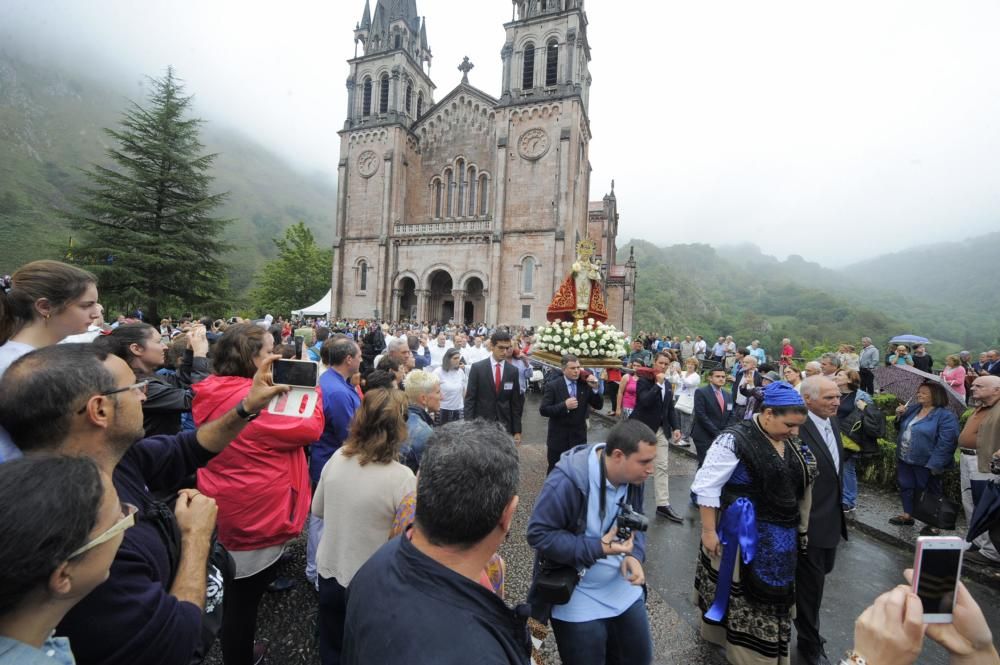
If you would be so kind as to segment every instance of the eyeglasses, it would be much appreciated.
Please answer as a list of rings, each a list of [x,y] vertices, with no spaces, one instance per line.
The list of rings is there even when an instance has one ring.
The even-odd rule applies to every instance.
[[[110,540],[135,524],[135,519],[138,509],[135,505],[125,503],[121,503],[122,517],[116,523],[103,533],[76,550],[69,555],[68,559],[76,558],[94,548]]]
[[[108,396],[128,391],[133,391],[146,396],[148,389],[148,385],[151,381],[147,379],[125,387],[113,389],[108,391],[104,391],[97,394],[99,396]],[[83,414],[86,410],[86,403],[81,409],[77,411],[77,415]]]

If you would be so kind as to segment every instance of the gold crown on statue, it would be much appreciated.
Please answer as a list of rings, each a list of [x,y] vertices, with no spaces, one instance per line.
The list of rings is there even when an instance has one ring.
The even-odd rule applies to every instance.
[[[582,259],[588,260],[596,254],[597,247],[595,242],[592,239],[588,238],[577,242],[577,255]]]

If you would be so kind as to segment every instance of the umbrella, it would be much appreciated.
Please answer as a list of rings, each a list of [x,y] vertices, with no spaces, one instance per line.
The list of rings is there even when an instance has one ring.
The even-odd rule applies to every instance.
[[[898,344],[900,343],[905,344],[930,344],[931,342],[927,338],[910,334],[903,334],[892,338],[889,343]]]
[[[969,522],[966,540],[971,543],[981,534],[1000,525],[1000,482],[988,482],[979,499],[976,503],[975,510]],[[991,539],[993,534],[991,531]]]
[[[942,386],[948,396],[948,407],[959,417],[966,411],[965,399],[953,390],[940,376],[924,372],[908,365],[890,365],[876,368],[873,372],[877,383],[882,391],[893,394],[904,402],[910,402],[915,396],[918,388],[925,382],[933,382]]]

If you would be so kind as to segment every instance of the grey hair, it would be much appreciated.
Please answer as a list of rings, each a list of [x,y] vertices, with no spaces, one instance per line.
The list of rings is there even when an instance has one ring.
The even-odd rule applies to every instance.
[[[866,342],[871,343],[872,341],[870,337],[866,336],[865,336],[861,338],[862,343]]]
[[[818,371],[821,370],[821,364],[817,361],[810,361],[805,364],[805,369],[813,369]]]
[[[431,392],[440,384],[440,379],[436,374],[420,369],[414,369],[407,374],[404,381],[405,391],[407,398],[412,402],[421,396]]]
[[[519,463],[518,454],[512,438],[495,424],[482,420],[452,422],[433,431],[422,456],[417,491],[418,499],[415,512],[415,523],[427,539],[436,546],[449,546],[468,549],[477,544],[496,528],[507,506],[516,494],[519,481]]]
[[[389,344],[386,350],[387,354],[403,350],[409,348],[408,339],[404,337],[402,338],[394,338]]]
[[[839,355],[835,353],[831,352],[827,352],[820,356],[820,360],[827,360],[837,368],[840,368],[841,364],[841,359]]]
[[[819,398],[825,383],[835,384],[830,378],[818,375],[805,378],[801,383],[800,393],[804,399],[815,400]]]

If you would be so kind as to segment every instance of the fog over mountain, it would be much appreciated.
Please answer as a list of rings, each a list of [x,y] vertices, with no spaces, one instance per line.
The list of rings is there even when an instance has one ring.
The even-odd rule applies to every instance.
[[[615,178],[621,213],[620,239],[641,238],[658,244],[703,242],[718,245],[749,241],[781,259],[793,253],[829,266],[842,266],[889,251],[987,233],[1000,226],[1000,191],[993,182],[1000,169],[1000,40],[995,40],[1000,4],[986,0],[887,0],[878,4],[856,0],[830,5],[782,0],[762,4],[725,0],[713,3],[652,2],[619,3],[593,0],[587,4],[594,84],[591,99],[591,198],[600,198]],[[159,75],[172,63],[196,96],[196,111],[210,121],[232,127],[285,157],[305,172],[333,178],[346,103],[346,59],[353,56],[352,29],[361,16],[364,0],[307,0],[282,4],[257,0],[86,0],[4,0],[0,5],[0,48],[28,58],[83,70],[142,99],[144,75]],[[509,0],[417,0],[418,11],[426,17],[438,100],[460,81],[457,65],[466,54],[476,63],[469,80],[490,94],[499,94],[503,23],[512,17]]]

